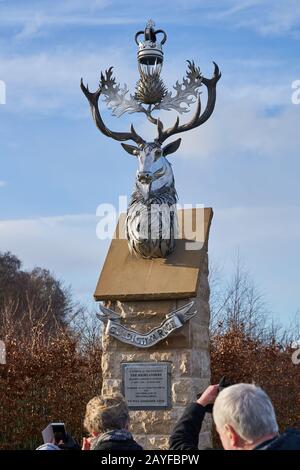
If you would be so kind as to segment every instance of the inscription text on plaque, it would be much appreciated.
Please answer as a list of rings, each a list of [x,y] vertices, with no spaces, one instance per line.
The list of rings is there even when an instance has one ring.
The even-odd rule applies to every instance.
[[[171,404],[171,386],[170,382],[171,374],[171,362],[131,362],[131,363],[122,363],[123,388],[123,392],[128,405],[129,409],[133,410],[162,409],[170,408]]]

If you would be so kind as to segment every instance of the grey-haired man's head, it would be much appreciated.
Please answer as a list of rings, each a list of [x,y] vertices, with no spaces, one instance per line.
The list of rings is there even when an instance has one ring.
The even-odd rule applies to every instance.
[[[267,394],[260,388],[252,384],[245,384],[241,383],[224,389],[219,394],[216,399],[213,410],[213,417],[223,446],[225,450],[252,449],[262,442],[275,437],[278,433],[278,426],[273,406],[271,401]]]

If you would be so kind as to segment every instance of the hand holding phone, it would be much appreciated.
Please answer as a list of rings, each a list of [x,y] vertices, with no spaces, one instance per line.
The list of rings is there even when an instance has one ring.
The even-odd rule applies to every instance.
[[[44,443],[48,443],[59,444],[62,442],[66,442],[67,436],[64,423],[50,423],[42,432]]]

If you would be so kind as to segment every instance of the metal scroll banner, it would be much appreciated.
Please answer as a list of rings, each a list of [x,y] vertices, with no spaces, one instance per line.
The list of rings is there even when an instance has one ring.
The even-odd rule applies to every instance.
[[[195,302],[191,302],[183,306],[166,315],[166,319],[157,327],[144,334],[135,331],[125,327],[126,326],[121,325],[121,317],[115,312],[101,305],[100,306],[101,313],[97,315],[100,320],[106,324],[107,322],[105,333],[117,339],[122,342],[141,348],[147,348],[156,344],[169,336],[174,331],[179,328],[197,313],[197,310],[190,311]]]

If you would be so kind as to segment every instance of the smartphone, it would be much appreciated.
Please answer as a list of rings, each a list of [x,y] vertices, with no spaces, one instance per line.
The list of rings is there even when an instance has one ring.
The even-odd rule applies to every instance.
[[[66,442],[67,438],[66,432],[65,425],[64,423],[50,423],[42,432],[43,439],[44,443],[48,443],[53,442],[58,443],[61,441]]]

